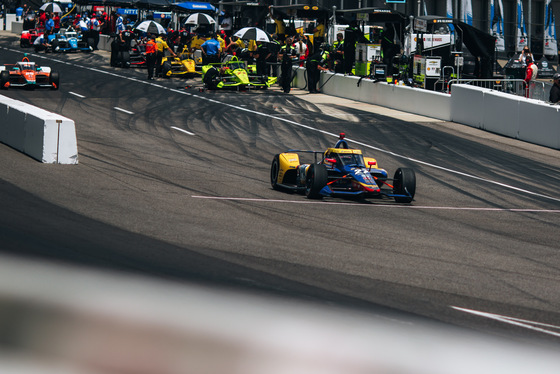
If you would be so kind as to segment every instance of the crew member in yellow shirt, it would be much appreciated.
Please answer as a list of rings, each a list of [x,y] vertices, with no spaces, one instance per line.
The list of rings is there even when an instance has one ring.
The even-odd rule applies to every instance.
[[[325,27],[323,21],[319,20],[316,26],[313,31],[313,42],[315,46],[317,46],[321,45],[324,41],[325,31]]]
[[[165,39],[165,35],[164,34],[160,34],[155,40],[156,46],[157,46],[156,61],[156,76],[158,77],[162,77],[162,60],[165,54],[166,50],[170,52],[171,54],[172,55],[176,57],[176,55],[174,51],[170,48]]]
[[[226,43],[224,39],[221,34],[222,33],[217,33],[216,36],[217,39],[220,44],[220,46],[222,53],[224,53],[226,49]],[[225,33],[224,34],[225,36]]]

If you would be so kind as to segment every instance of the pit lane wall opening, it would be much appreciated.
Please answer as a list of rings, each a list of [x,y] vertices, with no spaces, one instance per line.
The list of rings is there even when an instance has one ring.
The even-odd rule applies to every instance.
[[[454,84],[450,94],[436,92],[423,89],[396,85],[367,79],[328,72],[321,72],[319,87],[324,94],[369,103],[445,121],[451,121],[531,143],[560,150],[560,106],[541,101],[513,95],[489,89],[463,84]],[[297,68],[296,75],[293,83],[297,88],[305,89],[308,81],[305,68]]]
[[[77,164],[78,160],[77,141],[74,121],[65,117],[19,101],[0,95],[0,142],[5,144],[44,163]]]

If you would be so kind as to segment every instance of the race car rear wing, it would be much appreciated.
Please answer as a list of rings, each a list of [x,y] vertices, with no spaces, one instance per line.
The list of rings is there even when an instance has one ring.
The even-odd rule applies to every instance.
[[[309,153],[314,154],[314,159],[316,164],[323,160],[323,158],[321,155],[321,159],[319,162],[317,156],[318,154],[323,155],[324,153],[324,151],[320,151],[304,150],[299,150],[291,149],[284,152],[285,153]]]

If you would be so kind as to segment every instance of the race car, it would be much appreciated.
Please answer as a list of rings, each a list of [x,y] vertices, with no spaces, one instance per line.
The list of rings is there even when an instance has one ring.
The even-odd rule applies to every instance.
[[[40,35],[39,31],[35,29],[29,29],[31,30],[26,30],[22,31],[20,38],[20,47],[23,48],[31,47],[36,38]]]
[[[79,52],[77,51],[89,52],[93,51],[93,47],[89,46],[86,41],[82,40],[82,36],[75,31],[65,31],[57,34],[53,36],[49,35],[49,44],[51,44],[53,52]]]
[[[393,179],[389,179],[386,170],[379,168],[377,161],[373,158],[363,157],[361,149],[349,149],[344,133],[341,133],[338,141],[334,147],[323,151],[290,150],[276,155],[272,161],[270,178],[272,189],[305,193],[309,199],[319,199],[330,196],[362,199],[387,197],[392,198],[398,203],[409,203],[413,201],[416,188],[416,178],[414,170],[409,168],[398,168],[395,172]],[[314,162],[307,164],[300,163],[300,154],[314,154]]]
[[[202,73],[196,70],[195,60],[191,59],[187,51],[184,49],[182,53],[177,57],[172,57],[170,56],[162,58],[162,72],[164,77],[170,77],[174,75],[190,75],[200,74]]]
[[[47,87],[55,90],[59,88],[59,76],[58,72],[52,72],[50,68],[38,66],[35,62],[30,62],[26,56],[15,64],[6,64],[0,67],[0,88],[7,89],[10,87],[24,87],[28,88],[43,87]]]
[[[251,74],[247,69],[247,65],[245,61],[240,61],[235,58],[227,62],[215,64],[206,65],[202,67],[202,80],[206,86],[210,89],[241,88],[239,87],[267,88],[276,83],[277,77],[260,76],[255,74]]]
[[[138,67],[143,68],[147,67],[147,63],[145,53],[145,44],[140,44],[132,46],[128,56],[129,60],[129,64],[127,65],[130,67]]]

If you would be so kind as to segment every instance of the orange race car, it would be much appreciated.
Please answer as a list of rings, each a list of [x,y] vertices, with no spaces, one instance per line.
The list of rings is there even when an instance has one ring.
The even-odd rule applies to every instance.
[[[59,88],[59,76],[58,72],[52,72],[49,67],[41,67],[34,62],[30,62],[26,55],[22,60],[14,64],[7,64],[0,66],[0,88],[5,89],[12,87],[24,87],[32,89],[36,87],[47,87],[55,90]]]

